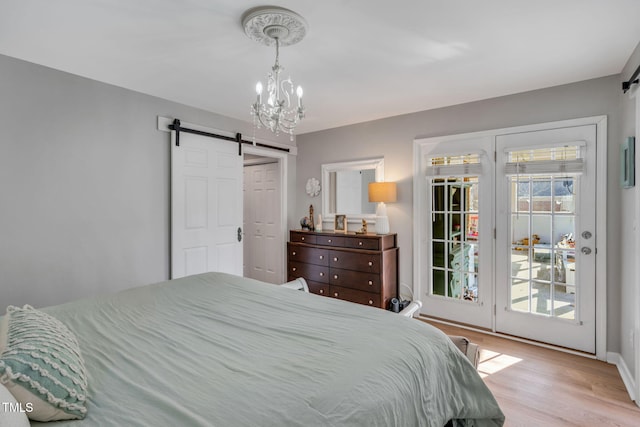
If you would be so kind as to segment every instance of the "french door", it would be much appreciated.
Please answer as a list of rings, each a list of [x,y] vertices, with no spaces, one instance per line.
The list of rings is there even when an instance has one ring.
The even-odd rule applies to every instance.
[[[427,147],[423,152],[425,195],[423,202],[427,212],[424,223],[426,234],[422,247],[425,257],[419,267],[429,283],[423,303],[424,311],[433,316],[488,328],[492,326],[492,314],[493,288],[489,285],[493,280],[493,232],[493,164],[492,159],[493,139],[480,137],[457,141],[454,147],[448,143],[435,143]]]
[[[498,209],[496,241],[496,331],[592,353],[595,353],[595,294],[596,158],[596,125],[584,125],[575,127],[500,135],[496,137],[497,168],[502,171],[496,179]]]
[[[568,121],[416,140],[414,144],[414,167],[416,178],[414,189],[414,275],[425,315],[484,328],[494,331],[595,354],[602,359],[606,354],[606,246],[603,237],[596,246],[598,230],[606,229],[606,207],[595,199],[607,186],[604,172],[596,180],[596,173],[606,167],[606,157],[595,155],[606,143],[606,117],[595,117]]]

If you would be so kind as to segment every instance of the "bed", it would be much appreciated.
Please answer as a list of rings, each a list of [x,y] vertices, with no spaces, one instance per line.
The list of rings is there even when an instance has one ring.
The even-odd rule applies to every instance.
[[[208,273],[132,289],[109,295],[41,309],[61,321],[76,335],[88,375],[87,414],[83,420],[31,424],[60,427],[115,426],[434,426],[454,425],[501,426],[505,419],[496,401],[469,361],[444,334],[426,323],[385,311],[221,273]]]

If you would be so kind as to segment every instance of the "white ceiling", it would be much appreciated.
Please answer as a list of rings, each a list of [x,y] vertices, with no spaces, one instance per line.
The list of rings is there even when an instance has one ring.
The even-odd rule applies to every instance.
[[[309,23],[308,35],[301,43],[281,49],[280,62],[296,83],[304,86],[307,117],[299,127],[299,134],[343,125],[552,86],[619,73],[640,40],[640,0],[282,0],[256,1],[224,0],[3,0],[0,16],[0,53],[247,121],[257,79],[263,80],[273,63],[275,50],[257,44],[245,36],[240,21],[244,11],[255,6],[278,5],[300,13]]]

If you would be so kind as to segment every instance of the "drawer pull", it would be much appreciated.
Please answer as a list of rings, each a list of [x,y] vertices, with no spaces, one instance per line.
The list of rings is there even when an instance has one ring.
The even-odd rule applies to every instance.
[[[333,260],[335,262],[339,261],[338,260],[338,257],[334,257]]]
[[[369,299],[371,300],[368,301],[369,305],[373,305],[373,300]]]
[[[373,285],[373,281],[371,280],[369,280],[368,283],[368,285],[372,286]]]
[[[305,239],[305,237],[301,237],[301,240],[304,241]]]
[[[323,260],[324,258],[323,254],[322,256],[321,254],[319,257],[320,260]]]
[[[362,240],[361,242],[360,240],[358,243],[359,246],[362,246],[363,244]]]
[[[373,264],[372,260],[371,262],[370,260],[368,263],[369,266],[372,266]]]
[[[335,278],[333,279],[338,279],[338,275],[336,274],[335,273],[333,277]]]
[[[292,251],[292,256],[295,256],[296,254],[295,250],[293,253]]]
[[[320,272],[319,274],[322,278],[324,276],[324,272]]]
[[[328,243],[332,243],[332,239],[328,239]]]
[[[338,295],[338,292],[335,292],[334,295],[334,297],[338,297],[339,293]]]
[[[293,272],[297,271],[297,268],[296,267],[292,267],[292,271],[295,271]]]
[[[320,294],[324,294],[324,289],[320,289],[319,292]]]

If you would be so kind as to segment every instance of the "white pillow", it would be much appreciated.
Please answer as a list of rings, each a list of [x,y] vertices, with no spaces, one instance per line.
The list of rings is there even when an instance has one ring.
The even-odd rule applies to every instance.
[[[29,408],[23,405],[19,404],[6,387],[0,383],[0,427],[29,427],[30,425],[26,412]]]

